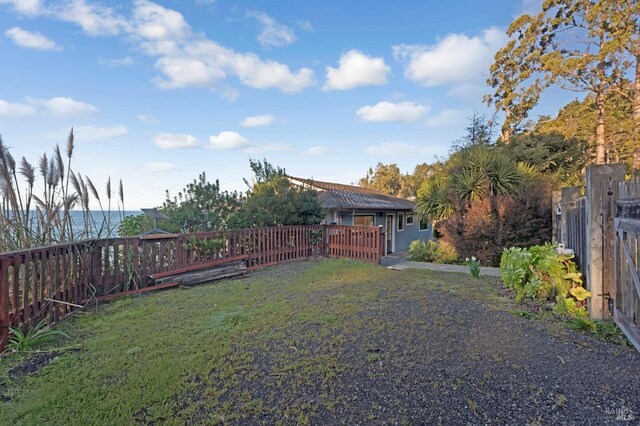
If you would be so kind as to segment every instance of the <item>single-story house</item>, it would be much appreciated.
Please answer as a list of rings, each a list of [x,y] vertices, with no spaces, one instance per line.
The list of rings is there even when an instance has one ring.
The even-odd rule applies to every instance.
[[[411,242],[415,240],[429,240],[432,236],[432,222],[423,220],[413,213],[414,203],[409,200],[388,195],[376,190],[361,187],[293,177],[288,177],[293,184],[309,187],[317,191],[319,195],[320,202],[326,213],[324,223],[331,224],[366,226],[382,226],[385,237],[385,253],[389,254],[408,250]]]

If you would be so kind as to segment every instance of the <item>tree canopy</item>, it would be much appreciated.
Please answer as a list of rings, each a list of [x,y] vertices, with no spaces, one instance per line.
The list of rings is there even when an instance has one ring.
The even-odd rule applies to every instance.
[[[495,62],[491,67],[488,82],[493,91],[484,99],[504,113],[505,119],[502,129],[502,141],[510,143],[512,133],[518,132],[529,111],[536,105],[543,91],[553,85],[563,89],[587,94],[595,112],[592,129],[592,137],[587,138],[593,162],[622,161],[627,157],[638,166],[640,146],[640,71],[638,67],[640,56],[640,1],[634,0],[545,0],[539,13],[535,15],[523,15],[515,19],[508,29],[509,41],[495,56]],[[623,141],[611,136],[616,134],[615,122],[630,119],[630,140]],[[618,107],[616,113],[624,109],[624,118],[609,112],[613,100],[630,105],[629,109]],[[633,151],[632,155],[620,154],[624,151]],[[630,141],[633,149],[626,147]]]

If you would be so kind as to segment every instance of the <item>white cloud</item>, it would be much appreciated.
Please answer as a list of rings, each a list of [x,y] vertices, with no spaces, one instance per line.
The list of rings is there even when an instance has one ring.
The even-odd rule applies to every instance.
[[[165,162],[151,162],[149,163],[145,163],[144,166],[147,171],[157,174],[166,174],[170,172],[180,170],[177,166],[171,163]]]
[[[228,131],[223,131],[216,135],[212,135],[209,137],[210,145],[207,147],[219,150],[232,150],[244,148],[249,148],[253,146],[250,141],[236,132]]]
[[[112,67],[121,67],[133,65],[135,63],[134,59],[130,56],[125,56],[127,57],[111,59],[103,60],[99,61],[102,63]]]
[[[89,141],[106,140],[119,138],[128,134],[128,130],[126,126],[120,124],[115,126],[109,127],[81,126],[74,127],[74,133],[76,140],[81,141],[85,140]]]
[[[338,68],[327,67],[327,80],[323,88],[328,91],[333,90],[349,90],[359,86],[374,85],[383,85],[387,83],[387,75],[390,71],[390,67],[386,65],[384,59],[380,57],[370,57],[356,50],[352,50],[341,56]]]
[[[13,118],[29,116],[35,115],[37,111],[35,108],[29,105],[17,103],[11,103],[7,101],[0,99],[0,118]]]
[[[286,46],[295,42],[296,38],[294,31],[287,26],[277,22],[271,17],[264,12],[256,11],[249,11],[247,16],[258,21],[261,27],[262,32],[258,35],[257,40],[263,47],[281,47]]]
[[[146,54],[158,58],[155,67],[161,75],[154,80],[158,86],[168,89],[190,87],[215,87],[230,74],[236,76],[242,84],[253,88],[262,89],[276,88],[285,93],[297,93],[314,84],[313,71],[305,67],[293,72],[285,65],[274,61],[264,60],[253,53],[239,53],[224,47],[200,34],[194,34],[180,13],[149,2],[145,0],[138,0],[134,6],[133,33],[140,47]]]
[[[187,134],[160,133],[154,137],[154,144],[158,147],[162,149],[172,149],[193,148],[198,146],[198,140],[194,136]]]
[[[448,127],[453,126],[460,127],[464,127],[467,120],[467,116],[470,115],[468,111],[457,109],[444,109],[433,116],[429,117],[425,120],[425,125],[432,128],[439,127]]]
[[[100,5],[93,4],[89,4],[84,0],[71,0],[66,2],[61,2],[48,9],[46,13],[60,20],[76,24],[82,28],[84,32],[92,36],[109,36],[118,35],[128,30],[129,26],[127,20],[123,17],[115,13],[111,8]]]
[[[136,0],[134,4],[134,10],[132,22],[133,27],[132,31],[144,40],[178,40],[183,39],[189,35],[190,29],[183,16],[178,12],[146,0]]]
[[[141,122],[145,124],[151,124],[155,125],[160,124],[160,122],[156,117],[152,115],[142,114],[138,114],[136,118]]]
[[[299,20],[295,21],[296,26],[304,31],[311,32],[315,31],[314,30],[314,28],[311,22],[309,21],[308,21]]]
[[[302,151],[302,154],[306,156],[320,156],[325,155],[328,151],[326,147],[318,146],[312,146]]]
[[[420,146],[399,142],[387,142],[366,146],[363,150],[367,155],[390,157],[404,157],[420,155],[424,156],[427,155],[436,155],[439,151],[438,147],[424,146]]]
[[[19,13],[27,15],[37,15],[41,12],[42,6],[41,0],[0,0],[0,4],[11,4],[15,9]]]
[[[39,99],[27,98],[27,102],[33,105],[36,105],[41,107],[51,114],[57,116],[73,116],[96,113],[100,110],[97,107],[83,102],[77,101],[69,97],[56,97],[49,99]]]
[[[275,122],[275,117],[270,114],[265,114],[267,115],[249,116],[243,119],[240,124],[244,127],[253,127],[266,126],[271,124]]]
[[[17,45],[21,47],[40,50],[55,51],[61,51],[63,48],[50,39],[37,32],[32,32],[24,30],[18,27],[13,27],[5,32],[5,35],[13,41]]]
[[[475,83],[483,83],[496,51],[506,43],[508,37],[503,32],[496,28],[489,28],[480,35],[471,37],[464,34],[449,34],[434,45],[397,45],[393,47],[393,52],[396,59],[405,63],[405,77],[425,87],[432,87],[442,85],[451,85]]]
[[[169,89],[191,87],[205,87],[217,90],[225,97],[235,97],[233,89],[220,88],[221,82],[231,76],[236,76],[243,85],[258,89],[269,89],[274,88],[288,94],[297,93],[315,84],[313,71],[307,67],[292,71],[287,65],[271,60],[264,60],[252,52],[240,53],[222,46],[199,32],[193,32],[181,13],[146,0],[133,0],[132,18],[128,19],[118,14],[111,8],[102,5],[90,4],[83,0],[68,0],[37,9],[34,13],[75,24],[81,27],[85,33],[94,36],[123,36],[145,54],[156,59],[155,67],[160,74],[153,81],[161,88]],[[17,0],[11,4],[20,4]]]
[[[249,154],[260,154],[270,152],[282,152],[291,150],[291,146],[281,143],[269,143],[267,144],[259,145],[248,147],[244,151]]]
[[[405,102],[395,103],[382,101],[372,106],[368,105],[361,108],[356,112],[358,116],[362,121],[379,122],[413,122],[421,120],[426,113],[428,112],[429,108],[423,105],[410,102]]]

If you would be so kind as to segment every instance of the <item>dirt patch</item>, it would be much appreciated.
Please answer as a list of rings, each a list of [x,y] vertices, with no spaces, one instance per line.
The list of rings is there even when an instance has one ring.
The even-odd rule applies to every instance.
[[[35,373],[48,364],[59,355],[54,352],[44,352],[42,353],[33,355],[27,358],[22,362],[8,371],[9,378],[13,380],[22,378]]]

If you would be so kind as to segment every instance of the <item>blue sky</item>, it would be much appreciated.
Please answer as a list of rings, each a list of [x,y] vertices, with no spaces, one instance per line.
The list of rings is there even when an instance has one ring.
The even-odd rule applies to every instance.
[[[102,186],[108,176],[124,181],[127,209],[161,205],[166,188],[174,195],[202,171],[229,190],[245,190],[242,177],[251,177],[247,159],[265,157],[292,175],[351,184],[378,162],[398,164],[403,172],[411,171],[416,164],[447,155],[452,141],[460,137],[473,111],[492,113],[482,103],[487,69],[496,50],[505,43],[504,30],[515,16],[537,6],[537,0],[359,1],[268,1],[186,0],[182,1],[0,0],[0,133],[16,159],[24,156],[34,164],[43,152],[51,152],[56,143],[63,145],[70,127],[76,128],[75,169]],[[554,92],[545,95],[534,114],[553,114],[574,95]]]

